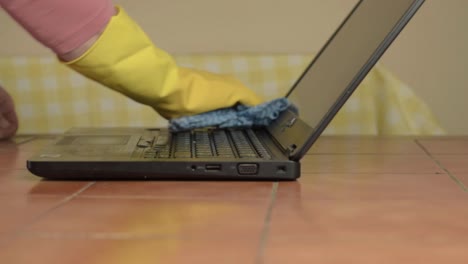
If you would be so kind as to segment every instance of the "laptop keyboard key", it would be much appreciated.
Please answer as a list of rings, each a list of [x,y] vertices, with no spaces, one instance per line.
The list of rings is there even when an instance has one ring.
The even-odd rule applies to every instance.
[[[271,159],[271,156],[263,145],[260,141],[257,136],[253,130],[248,130],[247,133],[252,143],[259,154],[261,158]]]
[[[208,158],[212,157],[227,158],[235,158],[236,156],[240,158],[271,158],[268,152],[256,136],[254,132],[250,130],[245,131],[243,130],[203,130],[205,131],[186,132],[176,133],[171,136],[167,135],[160,135],[154,142],[154,152],[149,152],[144,157],[148,157],[169,158]],[[173,149],[171,152],[171,144]],[[172,140],[172,145],[169,141]]]
[[[191,157],[191,153],[189,152],[175,152],[174,155],[175,158],[189,158]]]
[[[250,143],[250,142],[243,130],[230,130],[233,141],[238,153],[240,158],[254,158],[258,157],[258,156],[255,150]]]

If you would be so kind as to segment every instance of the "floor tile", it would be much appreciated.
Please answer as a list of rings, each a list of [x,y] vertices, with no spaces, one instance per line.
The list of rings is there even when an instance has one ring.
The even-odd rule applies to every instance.
[[[302,162],[303,175],[297,182],[279,182],[270,216],[268,210],[274,184],[270,182],[177,182],[162,181],[134,182],[127,181],[103,182],[44,181],[25,170],[26,159],[51,142],[51,138],[28,141],[18,145],[0,142],[0,186],[0,262],[6,263],[254,263],[260,246],[263,263],[465,263],[468,256],[468,194],[461,183],[468,184],[468,174],[464,138],[457,138],[444,145],[436,140],[421,138],[418,144],[408,138],[379,139],[370,137],[356,138],[322,137]],[[447,172],[425,153],[424,149],[428,150]],[[72,199],[70,195],[82,191]],[[267,230],[266,240],[261,239]]]
[[[34,155],[44,147],[54,141],[50,138],[44,137],[46,138],[37,138],[26,142],[21,144],[16,144],[12,141],[6,141],[0,142],[0,169],[27,169],[26,163],[27,159]]]
[[[371,137],[325,136],[320,138],[314,144],[308,154],[424,154],[424,150],[411,138],[401,137],[403,138],[391,138]]]
[[[254,263],[258,240],[252,239],[238,240],[238,239],[206,240],[161,239],[157,240],[149,239],[136,240],[132,239],[112,239],[102,237],[91,239],[67,239],[53,238],[49,239],[39,238],[22,238],[13,242],[8,246],[0,249],[0,258],[4,263],[27,264],[31,263],[40,264],[59,263],[78,264],[84,263],[95,264],[110,263],[117,264],[137,263],[142,264],[165,263],[169,264],[184,263],[224,263],[228,264],[247,263]]]
[[[0,140],[0,153],[5,152],[17,151],[18,147],[17,149],[18,144],[14,141],[10,140]]]
[[[468,257],[466,249],[468,245],[468,200],[440,200],[435,197],[432,201],[411,199],[405,200],[390,200],[369,201],[343,199],[339,200],[299,200],[294,207],[289,199],[278,199],[273,210],[268,238],[264,253],[265,263],[304,263],[460,263]]]
[[[468,155],[461,155],[463,154],[455,155],[437,155],[437,154],[433,157],[438,161],[439,161],[442,166],[452,173],[456,175],[462,173],[467,174],[468,172]]]
[[[274,264],[292,263],[299,264],[319,263],[324,264],[334,264],[338,263],[357,264],[366,264],[383,263],[387,264],[398,263],[413,263],[436,264],[448,263],[455,264],[465,264],[468,257],[466,249],[468,245],[466,241],[458,242],[460,241],[429,245],[423,245],[419,242],[407,242],[403,241],[391,243],[370,241],[318,242],[312,242],[307,239],[301,238],[285,238],[272,241],[267,250],[263,259],[263,263]]]
[[[62,196],[26,196],[0,196],[0,233],[8,233],[15,232],[23,228],[27,224],[31,223],[33,221],[39,216],[53,208],[64,199]]]
[[[442,138],[420,139],[417,140],[429,153],[434,154],[468,154],[468,137],[457,137],[453,138]]]
[[[24,152],[0,152],[0,169],[26,169],[27,167],[27,160],[33,155],[32,153]]]
[[[324,154],[322,155],[308,155],[301,161],[302,165],[302,173],[386,173],[403,173],[407,174],[412,173],[424,174],[437,173],[442,173],[443,171],[431,158],[425,155],[341,155],[330,155]]]
[[[366,200],[337,199],[333,200],[305,200],[297,201],[297,206],[291,206],[291,200],[278,198],[273,209],[270,233],[271,237],[307,237],[312,241],[353,241],[373,239],[388,242],[405,240],[409,242],[413,240],[418,241],[423,235],[427,242],[441,242],[453,239],[465,239],[468,243],[468,221],[468,199],[457,199],[441,200],[436,197],[430,201],[414,199],[398,200],[389,199],[376,201]]]
[[[39,195],[66,196],[71,195],[88,185],[90,183],[83,181],[47,181],[35,176],[26,170],[18,170],[14,169],[10,170],[4,170],[0,169],[0,199],[2,196]]]
[[[117,196],[122,197],[131,197],[135,198],[139,197],[143,198],[147,197],[160,198],[202,198],[225,199],[269,199],[271,194],[273,184],[270,182],[230,182],[226,181],[218,182],[210,182],[206,181],[198,182],[188,182],[184,181],[178,182],[154,181],[142,182],[129,182],[98,182],[82,193],[81,196],[87,196],[100,197],[104,196],[113,197]]]
[[[468,190],[468,173],[457,173],[457,174],[453,176],[457,178],[455,179],[457,179],[464,185],[466,190]]]
[[[26,169],[26,162],[30,157],[34,155],[44,147],[53,142],[52,139],[44,138],[40,138],[21,144],[17,145],[12,143],[4,143],[0,144],[0,169]]]
[[[138,238],[150,236],[167,236],[201,238],[238,237],[245,237],[258,236],[263,225],[267,207],[268,201],[257,200],[243,201],[235,201],[192,199],[177,200],[173,199],[162,200],[154,199],[115,199],[75,198],[39,221],[28,229],[28,232],[47,232],[72,235],[77,235],[99,233],[111,233],[115,235],[121,235]]]
[[[296,182],[280,182],[277,193],[278,197],[282,198],[305,199],[345,199],[370,200],[393,199],[432,199],[436,197],[439,199],[468,199],[468,195],[461,186],[448,175],[444,174],[305,174]]]

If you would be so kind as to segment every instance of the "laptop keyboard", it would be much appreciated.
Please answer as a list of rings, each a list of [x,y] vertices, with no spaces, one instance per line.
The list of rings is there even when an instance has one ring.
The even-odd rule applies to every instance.
[[[170,143],[166,137],[164,141],[159,139],[165,135],[160,135],[151,148],[143,153],[143,158],[210,158],[214,157],[225,158],[257,158],[270,159],[271,156],[253,130],[205,130],[201,131],[184,132],[172,134]]]

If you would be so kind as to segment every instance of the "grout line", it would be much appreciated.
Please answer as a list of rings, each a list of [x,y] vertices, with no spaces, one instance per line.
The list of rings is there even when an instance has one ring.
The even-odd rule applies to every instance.
[[[80,194],[84,192],[87,189],[96,183],[95,181],[91,182],[90,182],[83,187],[79,190],[64,199],[59,203],[60,205],[65,203],[71,200],[76,197]]]
[[[67,203],[71,200],[76,197],[97,182],[90,182],[87,184],[79,190],[69,196],[68,196],[56,204],[52,207],[41,213],[35,217],[30,221],[22,225],[17,231],[13,231],[10,237],[11,238],[3,242],[8,242],[15,238],[20,236],[25,232],[25,228],[29,225],[31,225],[38,221],[45,216],[50,213]]]
[[[279,184],[278,182],[274,182],[272,188],[271,194],[270,196],[270,200],[264,222],[263,228],[261,232],[260,241],[257,252],[255,264],[256,263],[260,264],[263,263],[264,255],[264,253],[268,238],[270,229],[272,214],[273,208],[276,200]]]
[[[439,160],[438,160],[429,152],[427,148],[422,145],[419,141],[420,140],[415,139],[416,144],[423,149],[423,150],[438,166],[450,176],[450,177],[463,191],[468,192],[468,187],[464,185],[462,181],[459,179],[441,164]]]

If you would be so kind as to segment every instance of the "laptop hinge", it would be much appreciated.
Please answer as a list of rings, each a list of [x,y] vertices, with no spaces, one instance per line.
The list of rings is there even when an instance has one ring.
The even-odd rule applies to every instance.
[[[311,134],[312,130],[297,114],[296,112],[288,109],[281,114],[267,129],[268,131],[283,150],[288,157],[292,157],[298,149],[305,145],[307,141]]]
[[[297,148],[298,147],[294,144],[293,144],[289,146],[288,147],[286,150],[287,155],[290,156],[292,155]]]

